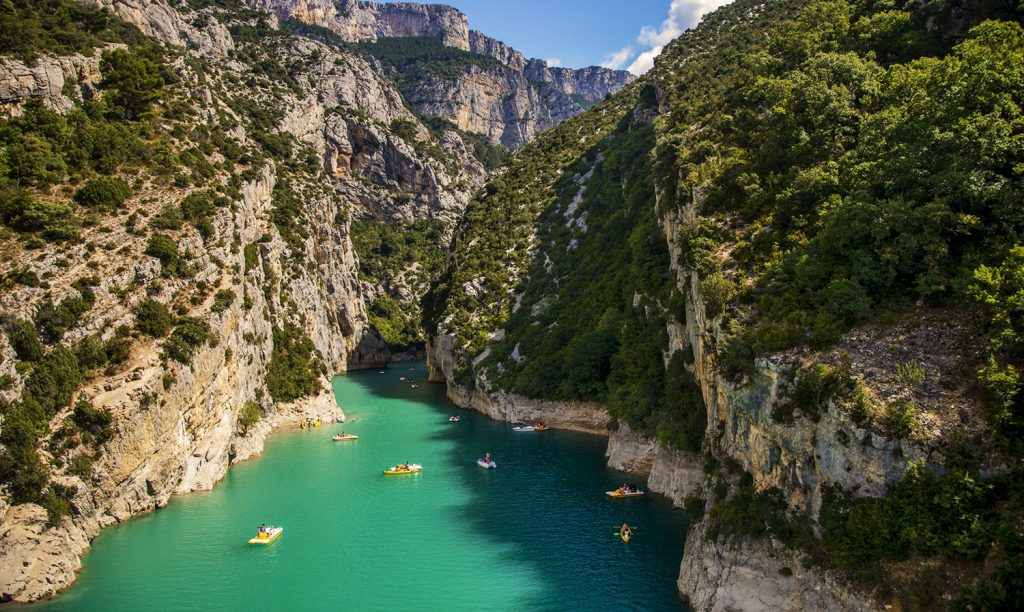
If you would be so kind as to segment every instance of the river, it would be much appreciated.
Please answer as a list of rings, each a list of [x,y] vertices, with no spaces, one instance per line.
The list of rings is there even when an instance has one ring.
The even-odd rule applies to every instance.
[[[599,609],[684,610],[675,587],[687,524],[686,516],[659,495],[614,501],[603,494],[623,482],[643,482],[605,467],[605,437],[559,430],[516,434],[509,425],[451,405],[442,386],[426,383],[423,362],[335,377],[335,395],[349,418],[348,424],[277,432],[268,439],[263,456],[232,468],[212,491],[173,497],[166,507],[105,530],[94,541],[76,585],[54,599],[29,608],[44,610],[250,610],[254,609],[439,610],[594,610]],[[267,547],[245,544],[261,522],[285,527],[281,538]],[[424,465],[421,475],[383,476],[383,468],[406,460]],[[635,538],[626,544],[612,533],[624,521],[637,526]],[[474,461],[485,452],[492,452],[498,469],[482,470]],[[334,442],[330,436],[343,429],[360,437],[353,442]],[[449,423],[451,414],[461,414],[461,422]],[[412,377],[420,388],[398,379]]]

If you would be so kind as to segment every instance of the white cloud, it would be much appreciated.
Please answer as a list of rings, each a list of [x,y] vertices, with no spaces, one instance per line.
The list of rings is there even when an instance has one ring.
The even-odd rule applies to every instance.
[[[636,40],[643,50],[629,65],[627,69],[636,76],[642,74],[653,66],[654,59],[662,50],[665,45],[688,29],[694,27],[704,15],[732,0],[672,0],[666,18],[659,27],[643,26]],[[617,52],[609,53],[603,66],[611,68],[621,68],[632,57],[633,51],[632,47],[627,47]],[[615,63],[612,58],[622,61]]]
[[[606,56],[605,60],[601,65],[602,67],[612,69],[619,69],[627,63],[632,56],[633,52],[632,46],[627,46],[617,51],[609,52]]]
[[[550,67],[557,67],[561,66],[561,60],[555,56],[551,58],[547,58],[543,61]]]

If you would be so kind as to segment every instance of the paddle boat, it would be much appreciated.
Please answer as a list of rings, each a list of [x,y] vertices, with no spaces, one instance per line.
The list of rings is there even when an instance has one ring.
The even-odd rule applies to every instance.
[[[645,492],[637,488],[630,485],[625,485],[613,491],[606,491],[606,495],[613,498],[626,498],[643,496]]]
[[[516,432],[531,432],[536,431],[536,427],[524,424],[521,424],[513,426],[512,430]]]
[[[265,526],[267,527],[260,527],[256,536],[248,540],[248,544],[257,544],[264,545],[269,544],[281,536],[280,535],[284,531],[282,527]]]
[[[334,435],[332,439],[336,441],[346,441],[357,440],[358,436],[351,434],[347,434],[343,432],[338,434]]]
[[[423,468],[420,464],[399,464],[383,471],[384,475],[404,475],[413,474],[421,472]]]
[[[458,415],[454,415],[449,418],[449,422],[459,422],[462,418]]]

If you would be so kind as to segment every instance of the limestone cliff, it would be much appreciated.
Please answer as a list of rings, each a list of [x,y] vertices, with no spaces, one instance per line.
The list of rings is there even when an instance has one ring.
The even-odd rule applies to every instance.
[[[2,321],[32,321],[40,310],[87,290],[90,304],[48,350],[116,341],[129,348],[120,361],[87,373],[72,397],[111,417],[109,437],[93,444],[72,431],[72,405],[60,405],[39,442],[38,454],[52,482],[68,497],[70,516],[54,516],[35,503],[12,505],[6,488],[0,498],[0,592],[20,602],[52,595],[72,583],[90,541],[102,528],[164,505],[172,494],[211,488],[232,464],[259,454],[270,431],[309,418],[331,420],[340,413],[329,388],[330,373],[386,364],[391,354],[368,324],[367,304],[380,287],[362,276],[349,229],[353,217],[375,217],[392,223],[430,217],[450,228],[485,173],[455,131],[443,132],[437,141],[405,106],[399,93],[360,58],[330,44],[277,32],[271,15],[260,38],[236,41],[227,27],[251,28],[251,14],[181,10],[157,0],[115,0],[101,4],[165,44],[183,46],[168,60],[178,82],[167,87],[164,102],[186,110],[154,128],[179,175],[176,180],[146,168],[123,177],[131,189],[122,210],[93,216],[91,223],[75,227],[76,240],[47,242],[29,251],[12,231],[2,235],[0,277],[34,278],[21,284],[8,282],[0,294]],[[57,113],[77,113],[83,100],[102,99],[99,48],[94,53],[59,57],[43,54],[33,63],[0,58],[0,100],[12,114],[23,113],[31,98]],[[319,381],[296,401],[275,401],[267,376],[285,328],[310,342]],[[181,358],[169,358],[168,342],[137,331],[143,301],[169,305],[174,320],[207,326],[209,335],[193,339],[195,350]],[[0,401],[17,401],[34,367],[18,360],[8,335],[0,333],[0,375],[6,375]],[[182,202],[190,196],[214,204],[208,218],[181,217]],[[76,188],[60,183],[54,190],[28,192],[33,197],[67,201]],[[160,260],[146,244],[159,234],[176,256]],[[267,65],[292,66],[288,88],[267,75]],[[256,423],[243,425],[242,412],[256,405]],[[398,124],[415,126],[413,134],[392,129]],[[210,133],[217,134],[218,145],[201,144]]]
[[[454,78],[449,75],[430,77],[403,84],[401,91],[421,115],[444,117],[461,129],[484,134],[493,141],[513,149],[521,147],[541,132],[554,126],[621,88],[633,79],[629,72],[593,66],[581,69],[549,68],[543,60],[525,58],[522,54],[504,43],[469,28],[466,16],[455,9],[441,5],[404,3],[332,2],[325,0],[249,0],[250,5],[274,11],[277,15],[328,28],[348,41],[366,42],[405,37],[435,37],[447,46],[499,61],[497,66],[478,66],[471,62]]]

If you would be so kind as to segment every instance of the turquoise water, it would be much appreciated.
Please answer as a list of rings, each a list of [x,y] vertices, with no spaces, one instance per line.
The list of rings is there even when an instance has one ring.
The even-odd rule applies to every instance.
[[[104,531],[94,542],[76,585],[58,597],[37,607],[56,610],[242,610],[261,609],[436,610],[610,609],[683,610],[674,589],[687,525],[685,516],[659,496],[615,501],[602,492],[632,478],[604,467],[605,437],[562,431],[514,433],[507,424],[456,408],[444,397],[443,386],[425,383],[422,362],[413,373],[406,364],[379,371],[358,372],[335,378],[334,391],[349,417],[349,424],[276,433],[268,440],[263,456],[233,468],[212,491],[176,497],[164,508]],[[281,538],[267,547],[245,544],[261,522],[285,527]],[[382,469],[405,460],[423,464],[422,475],[384,477]],[[613,526],[625,521],[638,528],[628,545],[613,535]],[[492,471],[478,468],[475,459],[489,450],[499,466]],[[330,437],[342,428],[361,437],[355,442],[333,442]],[[398,377],[413,377],[422,386],[414,390]],[[462,415],[459,423],[447,422],[453,413]]]

